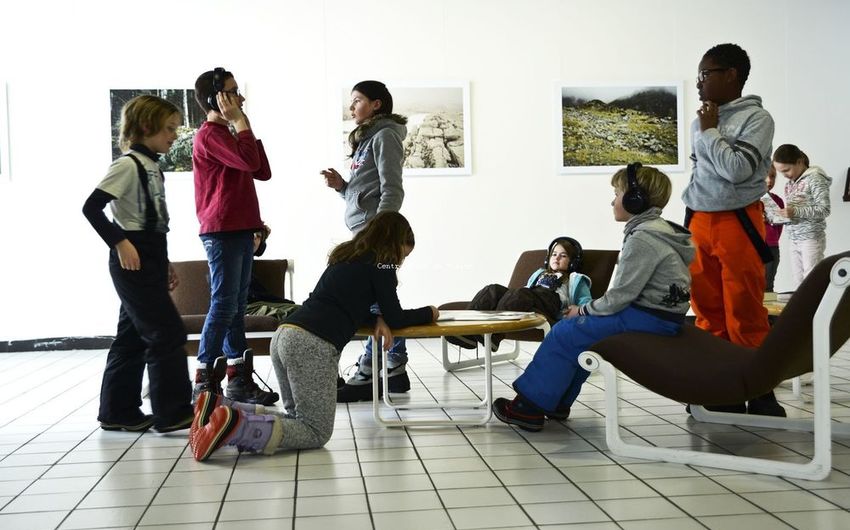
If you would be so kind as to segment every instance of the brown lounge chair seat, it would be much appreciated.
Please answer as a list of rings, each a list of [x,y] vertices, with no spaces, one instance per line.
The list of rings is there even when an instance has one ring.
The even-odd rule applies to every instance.
[[[671,338],[641,333],[625,333],[601,340],[580,356],[580,364],[589,370],[601,369],[605,380],[607,421],[606,430],[609,448],[617,454],[675,462],[691,463],[808,479],[822,479],[829,473],[831,465],[829,442],[830,429],[844,429],[831,422],[829,396],[829,360],[850,336],[850,251],[824,258],[807,277],[789,301],[761,346],[756,349],[741,347],[686,324],[679,335]],[[692,407],[694,419],[733,424],[815,431],[815,457],[808,465],[628,444],[619,437],[617,402],[617,370],[651,391],[674,400],[694,404],[727,404],[744,402],[770,391],[782,381],[814,370],[815,420],[808,420],[707,412],[701,407]]]

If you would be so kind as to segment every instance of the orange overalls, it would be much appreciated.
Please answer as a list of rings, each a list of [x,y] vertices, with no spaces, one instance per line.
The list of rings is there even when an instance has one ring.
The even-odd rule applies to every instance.
[[[692,240],[696,248],[696,257],[690,266],[692,302],[697,327],[737,344],[749,347],[759,347],[769,331],[767,311],[763,304],[763,295],[766,282],[763,262],[734,211],[702,212],[693,212],[688,228],[692,234]],[[763,240],[765,234],[762,203],[757,201],[743,208]]]

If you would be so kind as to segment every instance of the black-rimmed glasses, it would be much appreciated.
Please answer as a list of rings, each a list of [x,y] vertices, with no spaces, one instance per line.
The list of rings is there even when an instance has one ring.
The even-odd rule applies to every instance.
[[[705,81],[706,77],[710,75],[713,72],[720,71],[724,71],[729,69],[729,67],[719,67],[717,68],[712,68],[704,69],[699,71],[697,77],[697,81],[701,83]]]

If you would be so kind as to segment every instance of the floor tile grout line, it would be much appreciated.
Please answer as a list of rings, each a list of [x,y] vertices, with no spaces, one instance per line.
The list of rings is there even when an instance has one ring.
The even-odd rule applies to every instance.
[[[448,508],[447,508],[438,488],[430,472],[422,459],[418,448],[411,434],[410,428],[406,427],[403,427],[405,434],[410,442],[419,463],[424,471],[443,510],[452,525],[453,530],[457,530],[457,525],[451,515]],[[462,430],[457,426],[451,426],[457,431],[462,432]]]
[[[641,417],[654,418],[659,422],[657,426],[673,426],[683,430],[685,435],[704,440],[711,445],[731,452],[736,450],[735,444],[728,443],[735,438],[716,440],[711,431],[701,432],[689,430],[687,425],[677,420],[677,415],[672,412],[669,407],[664,411],[664,404],[657,401],[653,402],[647,398],[653,397],[658,398],[659,396],[652,394],[644,389],[642,393],[637,390],[629,393],[628,397],[621,399],[630,406],[634,408],[634,415],[635,422],[631,424],[622,426],[624,430],[639,439],[646,441],[654,436],[652,429],[644,430],[640,429],[632,430],[640,425],[655,426],[654,422],[648,425],[640,422]],[[36,425],[38,430],[25,430],[26,423],[13,420],[9,423],[10,430],[19,432],[27,436],[28,440],[21,445],[20,442],[16,442],[16,449],[10,453],[2,456],[4,458],[27,446],[31,447],[35,444],[38,437],[45,435],[49,431],[57,433],[56,439],[64,442],[66,429],[61,429],[54,431],[53,427],[60,426],[63,422],[70,423],[77,423],[74,416],[81,408],[75,410],[63,415],[61,419],[41,425]],[[598,427],[591,428],[594,420],[605,417],[597,412],[600,400],[598,395],[591,395],[586,399],[580,400],[592,417],[588,417],[588,430],[579,432],[569,428],[568,423],[561,424],[565,429],[575,434],[577,438],[588,444],[588,448],[597,454],[613,460],[611,456],[605,453],[607,449],[601,445],[599,436],[594,435],[598,432]],[[119,462],[128,462],[127,457],[129,453],[143,445],[142,442],[149,437],[145,436],[139,437],[132,441],[128,440],[129,446],[122,448],[121,455],[117,457],[113,456],[105,458],[103,464],[110,464],[102,471],[98,471],[100,476],[76,504],[61,520],[59,524],[65,524],[72,513],[78,513],[84,509],[80,507],[84,500],[89,497],[97,486],[102,483],[108,473],[114,471]],[[806,457],[805,452],[809,450],[804,441],[795,442],[790,438],[786,438],[784,442],[782,438],[777,441],[772,440],[767,436],[770,431],[764,430],[756,430],[752,431],[739,427],[735,427],[734,433],[745,433],[759,439],[753,443],[764,443],[765,447],[773,447],[788,451],[788,458],[792,455]],[[758,513],[762,514],[767,511],[748,499],[743,496],[751,493],[770,494],[783,492],[786,490],[780,490],[779,492],[767,491],[756,491],[752,492],[744,490],[739,492],[732,482],[728,482],[729,486],[725,486],[722,481],[724,477],[728,477],[733,475],[721,475],[713,473],[709,470],[705,470],[697,469],[692,466],[682,466],[695,472],[697,478],[708,478],[710,483],[720,486],[721,492],[730,492],[737,497],[747,501],[748,505],[754,505],[759,512]],[[837,507],[837,509],[827,509],[826,512],[846,512],[846,510],[842,510],[840,506],[836,505],[835,501],[831,501],[827,493],[841,485],[828,486],[821,488],[814,485],[811,489],[804,484],[796,484],[778,476],[790,487],[789,492],[800,492],[804,491],[812,495],[815,499],[826,501],[826,504],[820,506],[833,507]],[[355,448],[355,453],[360,471],[360,479],[366,492],[365,479],[363,475],[363,464],[360,457],[359,450],[362,441],[368,439],[368,434],[358,436],[357,429],[353,428],[353,417],[350,409],[347,409],[348,415],[347,422],[352,431],[352,437],[351,442]],[[531,442],[530,440],[523,437],[524,444],[531,446],[538,455],[548,462],[548,466],[555,467],[560,474],[566,478],[567,482],[572,484],[587,497],[591,500],[595,502],[589,495],[585,494],[581,487],[579,482],[575,482],[565,475],[570,470],[557,468],[554,461],[548,459],[545,455],[552,455],[549,453],[543,453],[545,448],[538,449],[535,445],[538,441]],[[160,482],[152,498],[148,503],[142,515],[137,521],[137,526],[140,525],[142,519],[145,513],[149,513],[147,510],[153,506],[153,501],[164,489],[167,481],[170,477],[174,477],[178,466],[183,459],[178,456],[171,465],[170,469],[165,476],[165,480]],[[15,498],[20,497],[25,491],[32,491],[33,485],[40,480],[47,480],[45,476],[63,465],[56,461],[49,465],[34,479],[29,479],[29,483],[23,490],[15,495]],[[72,448],[62,452],[67,455],[75,451],[80,450],[82,445],[94,439],[92,435],[96,433],[97,428],[86,436],[78,440],[76,438],[77,432],[69,430],[66,431],[71,437]],[[219,510],[214,525],[218,526],[221,521],[217,521],[220,517],[226,501],[227,493],[234,484],[233,481],[237,463],[242,460],[239,456],[230,472],[230,478],[227,483],[224,496],[220,501]],[[429,367],[416,375],[423,387],[433,396],[433,389],[440,387],[429,386],[425,383],[431,381],[430,372],[434,367]],[[626,468],[625,471],[631,476],[635,477],[637,481],[644,485],[652,491],[658,493],[660,497],[670,501],[671,497],[661,494],[660,491],[649,484],[650,478],[645,479],[638,477],[636,473]],[[297,491],[301,466],[306,465],[303,458],[304,454],[299,451],[296,461],[296,475],[294,487],[296,492],[293,496],[293,504],[297,498]],[[832,479],[839,479],[850,475],[850,467],[847,467],[839,461],[836,465],[842,466],[841,469],[834,467],[830,470],[838,476],[833,475]],[[440,495],[441,490],[437,489],[433,478],[430,471],[425,468],[425,472],[429,478],[430,485],[436,493],[440,502],[444,512],[448,511],[445,503]],[[474,383],[470,378],[459,378],[454,374],[452,381],[459,381],[461,385],[458,389],[465,388],[465,390],[472,391],[470,385]],[[425,462],[417,445],[414,442],[412,448],[417,460],[422,467],[425,467]],[[471,444],[472,440],[471,436],[475,431],[469,429],[460,431],[464,437],[467,444]],[[787,513],[806,514],[815,514],[821,510],[801,508],[793,512]],[[405,428],[405,433],[408,440],[412,442],[414,439],[418,439],[414,430]],[[371,505],[367,507],[373,528],[375,527],[375,520]],[[847,447],[845,440],[833,440],[832,443],[842,447]],[[620,468],[624,468],[632,462],[619,462],[614,459],[614,463]],[[492,473],[496,473],[493,465],[499,466],[495,462],[492,466],[485,461],[486,467]],[[794,525],[785,521],[778,516],[772,514],[774,519],[793,527]],[[502,489],[507,490],[505,483],[496,474],[499,485]],[[611,517],[615,526],[620,527],[625,526],[625,522],[615,520]],[[473,446],[478,459],[484,459],[483,453]],[[833,401],[832,406],[837,407],[846,408],[843,402],[837,402]],[[511,363],[522,371],[520,364],[527,360],[524,358],[516,363]],[[848,394],[848,390],[838,390],[844,398]],[[433,347],[428,347],[423,345],[423,349],[429,352],[433,351]],[[846,381],[842,379],[836,384],[846,385]],[[761,475],[747,474],[744,477],[757,477]],[[497,378],[502,383],[505,376],[504,374]],[[76,472],[76,469],[66,467],[66,471],[72,471]],[[293,513],[292,523],[295,528],[295,518]],[[508,491],[511,497],[516,503],[516,498]],[[632,382],[627,379],[623,379],[636,386],[638,385]],[[453,526],[456,526],[450,516],[449,518]],[[182,454],[185,455],[185,445],[182,450]],[[770,501],[769,497],[764,497],[765,501]],[[524,512],[525,507],[518,503]],[[75,478],[77,477],[63,477],[54,478]],[[480,487],[477,484],[469,487]],[[755,498],[756,501],[761,502],[761,499]],[[593,386],[599,389],[598,385],[594,384]],[[783,400],[783,404],[788,404],[788,402]],[[799,410],[805,410],[804,405]],[[637,433],[644,432],[643,436]],[[697,521],[702,527],[704,524]],[[368,490],[366,496],[368,502]],[[603,510],[606,516],[610,516]],[[33,454],[31,453],[19,453],[22,454]],[[836,383],[833,378],[833,385]],[[83,461],[78,464],[85,464]],[[252,481],[251,484],[258,484]],[[0,370],[2,370],[2,365],[0,365]],[[25,476],[22,471],[21,476]],[[72,464],[71,461],[66,464]],[[8,506],[7,502],[4,506]],[[345,419],[342,424],[345,424]],[[525,350],[522,351],[527,354]]]
[[[302,450],[300,449],[296,451],[296,460],[295,465],[293,490],[292,511],[291,530],[296,530],[297,507],[298,497],[299,474],[300,470]]]
[[[103,481],[106,476],[121,460],[141,439],[145,432],[141,432],[136,438],[121,454],[98,479],[86,493],[65,516],[56,527],[61,529],[61,527],[69,517],[79,509],[79,507],[92,491]],[[144,514],[144,510],[136,523],[132,526],[137,527],[141,521]],[[95,429],[89,436],[89,437],[97,431]],[[164,482],[167,478],[167,474],[163,481]]]
[[[32,405],[32,408],[22,413],[18,416],[10,419],[7,423],[0,425],[0,429],[10,424],[36,409],[45,403],[72,389],[80,387],[92,378],[100,378],[103,371],[99,370],[68,387],[64,387],[60,393],[37,405]],[[91,355],[74,366],[72,370],[64,369],[60,372],[51,375],[50,382],[56,379],[70,380],[69,374],[78,369],[84,369],[89,363],[98,359],[97,355]],[[16,393],[11,399],[7,399],[0,404],[8,406],[8,401],[13,401],[20,398],[28,393],[37,391],[39,387],[45,383],[44,378],[46,375],[40,372],[38,376],[31,377],[39,381],[39,385],[28,385],[27,390],[24,394]],[[59,358],[60,362],[63,358],[72,357],[69,355],[65,355]],[[59,365],[55,359],[51,364]],[[33,403],[29,400],[28,403]]]
[[[352,443],[354,446],[354,452],[361,480],[363,486],[364,496],[371,526],[375,530],[375,524],[374,517],[371,506],[371,502],[369,498],[369,494],[366,482],[366,478],[363,472],[363,462],[361,461],[359,452],[355,426],[351,416],[351,408],[350,404],[346,404],[345,409],[348,415],[349,427],[352,432]],[[293,513],[293,530],[295,530],[295,524],[297,513],[294,508]]]
[[[52,397],[46,401],[38,405],[34,405],[32,408],[22,413],[17,417],[9,419],[9,421],[2,425],[0,425],[0,430],[7,426],[24,417],[40,406],[42,406],[72,389],[80,387],[91,379],[101,377],[101,372],[96,372],[90,376],[64,389],[58,394]],[[96,360],[96,357],[91,357],[85,361],[82,365],[77,365],[76,369],[90,362]],[[61,373],[63,379],[67,379],[68,371],[66,370]],[[62,417],[59,421],[68,417],[73,412],[69,412],[67,415]],[[88,400],[92,401],[99,398],[95,396]],[[5,459],[6,456],[0,458],[0,462]],[[59,422],[55,422],[50,427],[54,426]],[[31,440],[25,443],[25,445],[31,442]],[[6,404],[6,401],[0,404]]]
[[[634,477],[643,484],[657,493],[663,498],[680,509],[677,504],[672,501],[666,496],[655,488],[623,466],[621,463],[613,459],[611,459],[613,463]],[[542,458],[548,462],[565,478],[576,487],[587,497],[593,501],[592,497],[585,492],[578,484],[574,482],[559,468],[532,444],[528,442]],[[606,443],[606,448],[604,451],[580,433],[570,428],[563,422],[559,422],[580,438],[602,454],[605,454],[606,451],[610,452]],[[626,398],[621,397],[618,399],[647,413],[647,415],[654,416],[670,425],[676,425],[639,405],[637,405],[631,402]],[[618,426],[637,437],[651,444],[652,442],[643,438],[640,434],[630,430],[627,426]],[[695,516],[684,510],[681,510],[696,522],[704,526],[701,522],[697,520]],[[605,510],[594,501],[594,504],[605,513],[610,516]],[[702,472],[694,468],[688,464],[686,467],[690,468],[700,474]],[[595,408],[587,407],[603,417]],[[701,438],[698,434],[685,431],[689,434],[694,435]],[[525,436],[518,432],[519,435],[525,439],[528,440]],[[604,388],[601,388],[594,384],[598,388],[604,392]],[[616,522],[615,518],[611,517],[612,520]],[[750,503],[760,509],[762,508]],[[711,478],[707,476],[703,474],[704,477]],[[732,492],[739,496],[736,492]],[[587,406],[586,404],[582,403],[583,405]]]

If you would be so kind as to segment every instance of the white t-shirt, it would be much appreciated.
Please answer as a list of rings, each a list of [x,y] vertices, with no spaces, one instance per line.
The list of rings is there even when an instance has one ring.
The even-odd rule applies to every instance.
[[[129,156],[122,156],[113,161],[104,179],[98,184],[97,188],[117,198],[110,202],[110,209],[114,220],[123,229],[129,231],[139,231],[145,229],[146,219],[146,198],[136,163]],[[156,231],[164,233],[168,231],[169,216],[167,211],[163,176],[157,163],[144,154],[134,151],[130,151],[142,164],[146,170],[148,178],[148,187],[157,215]]]

